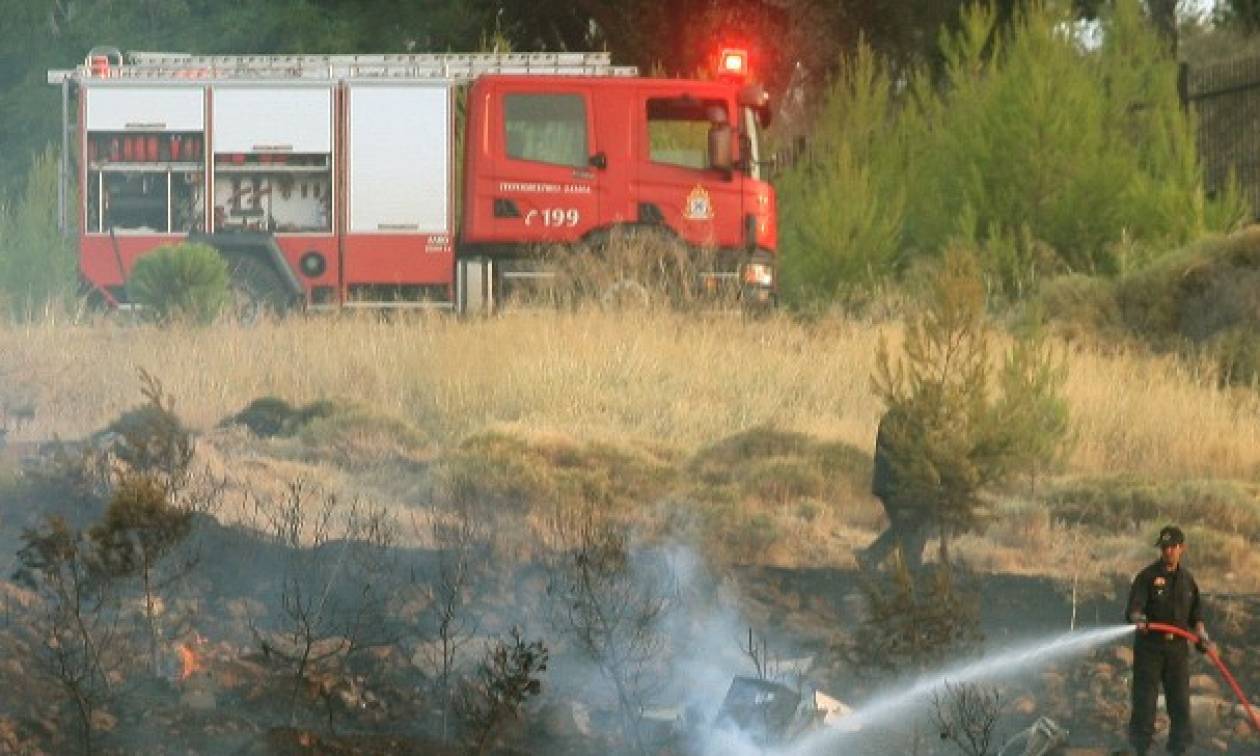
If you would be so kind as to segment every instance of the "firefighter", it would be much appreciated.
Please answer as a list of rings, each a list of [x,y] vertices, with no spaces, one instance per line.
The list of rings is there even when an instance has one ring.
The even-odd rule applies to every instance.
[[[909,493],[896,460],[897,446],[894,441],[898,434],[908,433],[910,418],[904,410],[895,408],[887,411],[880,419],[876,440],[872,492],[881,502],[889,521],[888,526],[869,547],[858,555],[860,565],[871,567],[879,565],[895,547],[899,547],[906,566],[913,571],[919,568],[931,525],[929,514]]]
[[[1199,588],[1192,574],[1181,562],[1187,549],[1184,532],[1178,526],[1168,525],[1161,530],[1155,545],[1160,549],[1160,558],[1137,574],[1132,584],[1127,605],[1126,619],[1138,626],[1135,638],[1132,687],[1132,708],[1129,726],[1129,740],[1138,755],[1147,754],[1152,740],[1158,693],[1162,684],[1171,725],[1167,748],[1169,753],[1183,754],[1193,741],[1190,705],[1188,643],[1179,636],[1150,630],[1148,623],[1157,622],[1175,626],[1195,633],[1199,639],[1196,648],[1202,653],[1216,650],[1204,627]]]

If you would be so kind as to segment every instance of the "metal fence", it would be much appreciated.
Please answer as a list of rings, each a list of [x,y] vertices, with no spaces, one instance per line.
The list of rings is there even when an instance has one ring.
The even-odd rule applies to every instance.
[[[1182,66],[1179,84],[1183,102],[1193,106],[1199,117],[1198,149],[1205,171],[1206,187],[1210,195],[1226,187],[1232,176],[1237,181],[1255,216],[1260,209],[1260,56],[1200,67]]]

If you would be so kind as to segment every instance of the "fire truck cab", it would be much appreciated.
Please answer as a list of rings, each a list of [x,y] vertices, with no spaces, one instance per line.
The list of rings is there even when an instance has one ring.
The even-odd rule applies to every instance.
[[[650,79],[611,64],[606,53],[376,56],[196,56],[97,49],[76,70],[48,72],[64,93],[63,228],[79,232],[81,276],[107,303],[126,304],[128,272],[139,257],[158,246],[192,238],[211,243],[227,258],[235,285],[264,306],[438,306],[473,311],[493,309],[508,278],[532,270],[538,249],[546,245],[585,244],[620,227],[646,228],[719,253],[709,276],[736,279],[748,299],[769,302],[775,289],[775,207],[773,190],[761,174],[760,129],[769,116],[764,90],[729,75],[713,81]]]

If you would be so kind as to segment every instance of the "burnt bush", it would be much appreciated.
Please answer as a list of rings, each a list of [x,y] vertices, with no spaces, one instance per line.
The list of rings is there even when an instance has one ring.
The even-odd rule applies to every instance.
[[[542,677],[548,668],[549,651],[542,641],[527,641],[518,627],[512,627],[508,638],[487,645],[486,652],[475,673],[463,682],[457,704],[457,710],[464,726],[465,742],[469,753],[480,754],[492,749],[498,736],[507,725],[520,718],[521,711],[527,701],[542,692]]]
[[[867,672],[922,673],[947,660],[974,649],[981,643],[979,594],[968,574],[946,563],[935,565],[918,574],[912,574],[903,559],[897,558],[894,570],[888,573],[870,572],[858,583],[866,605],[866,611],[854,636],[849,656],[856,667]]]
[[[145,403],[126,412],[108,425],[104,433],[114,438],[108,445],[109,451],[132,471],[142,475],[159,475],[171,486],[177,487],[186,477],[195,452],[193,435],[174,412],[175,399],[166,394],[159,379],[140,368],[141,390]]]
[[[240,412],[227,418],[220,423],[220,427],[235,425],[243,425],[254,434],[261,437],[290,437],[296,435],[312,422],[333,416],[344,411],[346,405],[328,400],[319,400],[300,406],[295,406],[283,399],[273,396],[265,396],[252,401]]]

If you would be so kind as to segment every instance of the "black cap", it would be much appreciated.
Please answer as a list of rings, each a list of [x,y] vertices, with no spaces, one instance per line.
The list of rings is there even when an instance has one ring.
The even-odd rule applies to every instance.
[[[1174,525],[1168,525],[1161,530],[1158,538],[1154,545],[1160,547],[1183,544],[1185,543],[1185,534],[1180,528]]]

